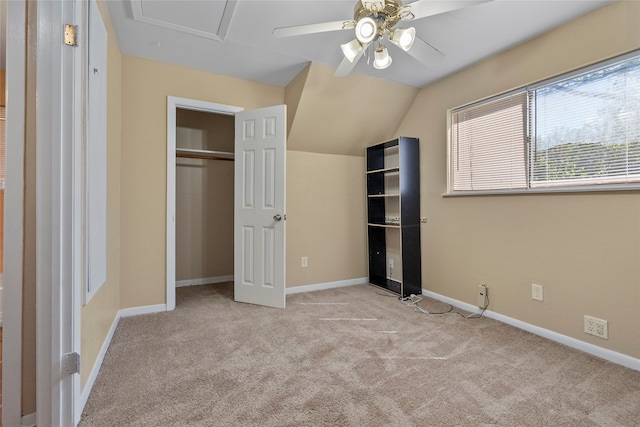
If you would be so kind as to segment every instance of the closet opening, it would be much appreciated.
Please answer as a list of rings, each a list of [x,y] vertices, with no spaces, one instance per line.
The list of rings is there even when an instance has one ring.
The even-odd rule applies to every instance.
[[[175,113],[175,287],[232,282],[234,271],[234,153],[235,115],[182,108],[176,108]]]

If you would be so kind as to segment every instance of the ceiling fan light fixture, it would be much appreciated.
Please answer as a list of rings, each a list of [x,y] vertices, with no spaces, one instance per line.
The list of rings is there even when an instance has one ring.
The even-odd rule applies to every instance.
[[[390,66],[392,62],[392,58],[389,56],[387,48],[381,45],[376,48],[375,55],[375,59],[373,63],[374,68],[379,69],[384,69]]]
[[[357,39],[353,39],[351,42],[347,43],[341,45],[341,48],[346,59],[353,62],[358,55],[363,50],[363,46]]]
[[[408,51],[412,46],[415,40],[416,32],[414,26],[406,29],[396,29],[392,31],[389,35],[389,39],[391,42],[405,51]]]
[[[356,25],[355,31],[357,39],[363,45],[371,42],[376,37],[378,29],[376,23],[374,19],[370,17],[365,17],[360,19]]]
[[[365,9],[373,12],[377,12],[383,10],[385,6],[385,1],[383,0],[382,1],[378,0],[361,0],[362,5]]]

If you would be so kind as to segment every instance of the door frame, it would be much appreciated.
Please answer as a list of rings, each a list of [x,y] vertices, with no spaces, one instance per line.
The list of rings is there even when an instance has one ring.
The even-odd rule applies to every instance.
[[[176,291],[175,268],[175,255],[176,237],[175,233],[176,187],[176,112],[178,108],[224,115],[232,115],[245,110],[242,107],[220,104],[197,100],[172,96],[167,96],[167,183],[166,206],[166,310],[170,311],[175,309],[176,300],[175,295]]]
[[[23,286],[24,174],[25,115],[26,11],[26,0],[17,0],[2,3],[7,38],[6,51],[6,81],[12,83],[6,85],[6,158],[6,178],[4,220],[4,263],[3,316],[2,419],[0,424],[7,426],[21,425],[22,381],[21,377],[22,365],[22,300]]]
[[[64,354],[80,352],[80,307],[82,292],[79,286],[82,267],[76,263],[81,246],[82,221],[78,208],[82,200],[81,176],[82,172],[82,108],[83,84],[82,49],[64,44],[61,30],[66,23],[86,27],[82,17],[85,4],[80,0],[61,2],[38,1],[35,5],[37,11],[36,70],[35,92],[38,100],[35,114],[36,134],[36,336],[36,425],[58,427],[76,425],[80,399],[80,374],[65,374],[63,367]]]

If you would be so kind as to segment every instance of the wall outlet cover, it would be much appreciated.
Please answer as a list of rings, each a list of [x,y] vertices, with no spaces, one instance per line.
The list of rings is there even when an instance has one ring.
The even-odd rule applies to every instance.
[[[477,306],[483,309],[484,309],[488,306],[487,289],[485,285],[484,284],[482,285],[478,285],[477,304]]]
[[[591,335],[604,339],[608,339],[608,322],[602,319],[596,318],[592,316],[584,315],[584,332]]]
[[[533,300],[542,301],[544,300],[543,295],[543,286],[538,284],[532,284],[532,298]]]

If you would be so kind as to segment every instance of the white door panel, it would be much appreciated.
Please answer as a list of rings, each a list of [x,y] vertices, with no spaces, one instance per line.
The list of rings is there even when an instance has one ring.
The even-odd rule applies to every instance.
[[[234,293],[236,301],[281,308],[285,308],[285,210],[286,106],[281,105],[236,114],[235,165],[235,203],[234,274],[235,278]]]

